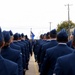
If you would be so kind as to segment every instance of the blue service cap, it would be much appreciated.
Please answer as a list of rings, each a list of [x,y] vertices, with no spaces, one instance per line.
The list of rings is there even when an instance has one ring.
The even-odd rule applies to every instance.
[[[21,36],[24,37],[24,34],[22,32]]]
[[[13,36],[13,33],[10,29],[9,34],[10,32],[10,36]]]
[[[21,38],[21,34],[18,33],[19,37],[20,38]]]
[[[65,29],[63,28],[59,33],[58,31],[57,37],[59,38],[63,38],[61,39],[65,38],[68,38],[68,35]]]
[[[3,35],[1,27],[0,29],[0,42],[2,42],[4,38]]]
[[[54,29],[50,31],[50,34],[57,34],[57,33],[56,29]]]
[[[15,33],[14,36],[14,40],[17,40],[19,38],[19,34],[17,33]]]
[[[75,36],[75,28],[74,31],[72,33],[73,36]]]
[[[10,35],[9,31],[3,31],[4,40],[5,42],[9,42],[10,40]]]

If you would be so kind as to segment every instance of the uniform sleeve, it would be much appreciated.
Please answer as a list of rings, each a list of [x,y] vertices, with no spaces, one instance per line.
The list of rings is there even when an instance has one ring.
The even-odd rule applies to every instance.
[[[56,75],[63,75],[63,71],[62,73],[63,70],[62,69],[61,62],[62,64],[61,59],[58,58],[55,66],[54,73]]]
[[[17,60],[18,68],[18,70],[19,72],[18,71],[19,75],[23,75],[23,71],[22,62],[22,56],[19,52]]]
[[[40,75],[47,75],[49,68],[50,65],[48,52],[46,52],[46,55],[44,59],[43,63],[41,67],[41,70]]]
[[[40,59],[41,63],[43,63],[46,51],[45,47],[43,46],[42,45],[41,54]]]
[[[11,75],[18,75],[18,66],[19,65],[15,64],[12,69],[12,71]]]

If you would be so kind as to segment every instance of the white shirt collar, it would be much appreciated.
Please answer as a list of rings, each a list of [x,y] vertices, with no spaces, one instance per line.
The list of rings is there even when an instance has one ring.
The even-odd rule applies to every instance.
[[[59,43],[57,44],[61,44],[68,45],[66,43]]]
[[[54,39],[49,39],[52,40],[56,40],[56,38]]]
[[[51,39],[47,39],[47,41],[51,41]]]

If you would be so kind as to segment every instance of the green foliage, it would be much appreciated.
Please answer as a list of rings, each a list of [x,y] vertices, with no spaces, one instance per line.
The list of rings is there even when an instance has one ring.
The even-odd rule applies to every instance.
[[[57,32],[58,32],[62,29],[64,28],[68,31],[69,28],[71,28],[75,27],[75,23],[74,23],[71,21],[70,20],[68,24],[68,21],[63,21],[63,22],[57,25]]]

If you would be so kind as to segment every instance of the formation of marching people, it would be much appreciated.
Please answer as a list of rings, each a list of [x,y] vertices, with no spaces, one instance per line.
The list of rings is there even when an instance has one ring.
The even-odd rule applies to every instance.
[[[52,31],[45,33],[47,34],[42,34],[40,35],[40,39],[35,41],[33,49],[34,52],[35,62],[39,63],[38,64],[39,70],[38,70],[40,74],[41,75],[75,75],[75,28],[74,30],[70,37],[68,37],[68,35],[65,29],[60,30],[62,31],[57,32],[56,29],[55,29],[51,30]]]
[[[28,39],[27,35],[22,34],[18,33],[13,34],[13,33],[10,29],[10,31],[3,30],[3,32],[1,28],[0,29],[0,75],[25,75],[26,70],[30,69],[28,68],[30,57],[30,55],[31,57],[34,51],[34,54],[35,62],[39,63],[38,64],[38,70],[40,75],[75,75],[75,28],[74,30],[70,37],[68,37],[68,35],[65,29],[63,29],[57,33],[56,29],[51,30],[51,31],[44,34],[42,34],[40,35],[40,39],[34,40],[33,38],[32,42],[30,39]],[[69,38],[71,39],[68,39]]]
[[[30,41],[27,36],[27,35],[22,34],[24,33],[21,34],[17,33],[13,34],[13,33],[10,29],[10,31],[3,30],[3,32],[1,28],[0,29],[0,75],[25,75],[25,71],[29,69],[28,67],[30,58],[31,55],[32,57],[32,46]]]

